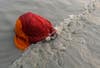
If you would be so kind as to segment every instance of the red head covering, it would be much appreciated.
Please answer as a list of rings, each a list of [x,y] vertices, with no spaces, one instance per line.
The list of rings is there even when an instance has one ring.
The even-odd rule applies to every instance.
[[[29,12],[27,13],[26,13],[19,17],[19,18],[16,23],[15,32],[16,33],[15,40],[16,45],[19,49],[23,50],[29,46],[30,44],[39,42],[39,41],[43,40],[50,35],[53,35],[56,31],[53,27],[51,23],[46,19],[36,14],[34,14],[30,12]]]

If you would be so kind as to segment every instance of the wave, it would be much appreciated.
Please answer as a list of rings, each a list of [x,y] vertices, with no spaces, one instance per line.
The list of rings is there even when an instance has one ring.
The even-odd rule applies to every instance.
[[[11,68],[67,68],[86,68],[84,67],[93,68],[100,68],[100,61],[97,55],[91,51],[92,49],[96,48],[97,44],[95,43],[99,43],[100,39],[98,39],[100,35],[98,35],[100,31],[100,30],[97,30],[97,25],[94,24],[91,19],[92,13],[96,8],[96,2],[95,0],[92,0],[84,7],[84,11],[80,14],[76,15],[69,15],[69,18],[63,20],[65,21],[61,22],[59,26],[55,27],[57,30],[58,35],[56,39],[52,41],[42,42],[36,43],[38,44],[33,44],[24,52],[22,56],[13,63],[10,67]]]

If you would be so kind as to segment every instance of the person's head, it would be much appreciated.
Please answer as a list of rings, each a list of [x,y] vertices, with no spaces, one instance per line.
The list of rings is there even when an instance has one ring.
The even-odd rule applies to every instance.
[[[15,29],[15,35],[14,40],[17,48],[19,48],[21,50],[25,50],[29,45],[34,44],[41,41],[46,39],[46,38],[50,36],[50,37],[54,36],[54,35],[56,32],[55,28],[54,30],[52,23],[51,25],[51,22],[50,22],[46,19],[36,14],[29,12],[28,12],[24,14],[19,17],[16,22]]]

